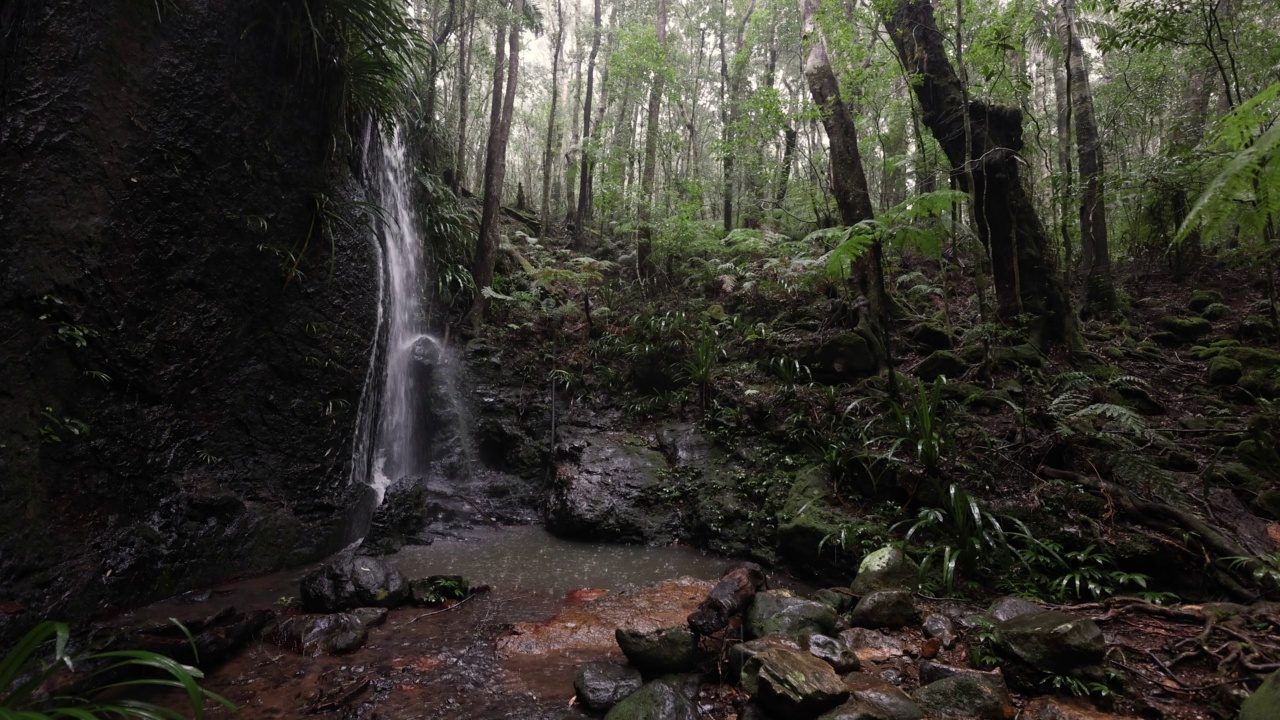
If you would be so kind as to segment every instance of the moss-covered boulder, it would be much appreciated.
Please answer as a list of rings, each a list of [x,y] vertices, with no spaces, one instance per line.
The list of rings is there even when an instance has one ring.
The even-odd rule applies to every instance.
[[[805,359],[814,380],[827,384],[849,383],[874,374],[877,369],[876,361],[871,349],[866,340],[856,333],[846,332],[831,338],[814,349]]]
[[[1213,303],[1199,311],[1200,317],[1213,321],[1222,319],[1231,315],[1232,311],[1230,307],[1222,303]]]
[[[902,589],[915,590],[919,584],[919,566],[906,555],[900,547],[886,546],[867,555],[859,565],[858,573],[851,586],[852,593],[862,596],[878,590],[893,589]]]
[[[1006,720],[1016,713],[1007,686],[998,675],[973,673],[954,675],[921,687],[913,696],[913,700],[931,716],[944,717],[975,717],[984,720]]]
[[[1023,344],[1006,347],[992,348],[992,359],[997,368],[1015,368],[1019,367],[1034,368],[1043,368],[1046,363],[1044,356],[1033,344]]]
[[[954,341],[953,336],[942,327],[933,323],[925,322],[916,325],[909,329],[907,333],[908,337],[918,345],[929,350],[951,350]]]
[[[761,653],[748,660],[742,672],[742,684],[764,708],[779,717],[800,720],[812,718],[844,702],[849,696],[849,691],[830,665],[810,655],[782,648],[774,648]]]
[[[775,634],[788,635],[815,634],[832,634],[835,629],[837,617],[834,609],[823,603],[798,598],[783,590],[771,590],[756,594],[746,614],[744,626],[748,635],[757,638]]]
[[[1187,301],[1187,308],[1196,312],[1200,312],[1210,305],[1217,303],[1221,304],[1224,298],[1221,293],[1215,290],[1207,289],[1200,289],[1192,292]]]
[[[643,686],[613,707],[605,717],[605,720],[698,720],[699,714],[687,696],[673,683],[666,680],[657,680]]]
[[[1280,717],[1280,670],[1271,674],[1263,683],[1243,704],[1241,708],[1240,720],[1274,720]]]
[[[905,590],[879,590],[870,593],[859,601],[849,616],[849,622],[852,626],[867,628],[896,628],[919,624],[921,617],[920,613],[913,600],[910,592]]]
[[[1107,645],[1101,630],[1093,620],[1055,611],[1041,611],[1021,615],[997,624],[993,629],[996,642],[1005,651],[1037,669],[1047,672],[1077,675],[1084,674],[1101,663]]]
[[[1212,329],[1212,323],[1202,317],[1180,317],[1171,315],[1163,317],[1160,323],[1161,327],[1182,342],[1191,342],[1209,333]]]
[[[1267,316],[1253,315],[1243,319],[1237,329],[1235,334],[1241,341],[1270,341],[1276,338],[1276,329]]]
[[[656,675],[691,671],[695,668],[700,657],[697,639],[687,627],[670,627],[648,632],[620,629],[615,631],[615,639],[630,663],[643,672]]]
[[[939,377],[956,377],[963,374],[970,366],[959,355],[948,350],[937,350],[925,358],[916,368],[915,372],[916,376],[925,381],[931,381]]]
[[[1227,385],[1234,385],[1244,374],[1243,366],[1240,362],[1229,357],[1219,356],[1213,358],[1208,365],[1207,378],[1210,385],[1220,386]]]

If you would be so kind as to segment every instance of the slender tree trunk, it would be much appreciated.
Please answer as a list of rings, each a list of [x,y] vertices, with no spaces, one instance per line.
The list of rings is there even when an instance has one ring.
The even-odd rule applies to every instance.
[[[557,30],[553,40],[552,77],[551,96],[545,149],[543,159],[543,178],[542,197],[540,217],[544,237],[548,233],[551,222],[551,203],[552,167],[555,156],[554,150],[558,132],[558,117],[557,110],[559,95],[559,73],[560,59],[563,45],[564,27],[563,6],[561,0],[556,0]]]
[[[1082,191],[1079,212],[1082,256],[1086,287],[1086,302],[1097,309],[1106,310],[1115,307],[1115,291],[1113,286],[1106,224],[1103,152],[1093,110],[1093,101],[1081,42],[1075,30],[1074,0],[1061,0],[1058,7],[1057,30],[1068,59],[1068,94],[1074,121]]]
[[[457,130],[457,142],[455,154],[455,164],[452,188],[457,195],[466,184],[467,166],[467,131],[468,111],[470,50],[474,35],[476,6],[478,0],[472,0],[467,10],[466,29],[459,33],[459,44],[457,62],[456,94],[459,111]]]
[[[1055,61],[1053,68],[1058,164],[1058,179],[1056,183],[1058,200],[1057,206],[1059,231],[1063,245],[1064,269],[1064,283],[1068,288],[1072,287],[1072,276],[1074,267],[1073,248],[1069,207],[1073,187],[1074,167],[1071,155],[1071,133],[1072,117],[1065,63]]]
[[[566,155],[565,189],[566,201],[566,227],[571,230],[576,226],[577,208],[576,191],[581,153],[580,120],[582,112],[582,48],[578,46],[575,53],[575,69],[573,83],[574,106],[571,115],[571,136],[570,145]],[[581,38],[580,32],[575,36]]]
[[[808,50],[803,71],[814,102],[819,109],[829,139],[832,187],[843,224],[850,227],[873,217],[872,203],[857,141],[856,126],[842,99],[838,81],[832,69],[822,33],[816,26],[816,17],[821,0],[798,0],[804,27],[804,37]],[[859,310],[858,326],[872,347],[881,370],[888,369],[890,365],[887,349],[887,297],[885,291],[881,245],[878,240],[852,264],[853,282],[865,307]]]
[[[1210,81],[1212,74],[1211,70],[1190,73],[1183,89],[1180,115],[1174,122],[1168,145],[1170,155],[1176,156],[1186,154],[1199,143],[1203,136],[1208,114]],[[1174,275],[1180,277],[1199,259],[1201,251],[1201,239],[1198,231],[1193,231],[1179,244],[1174,247]],[[1186,185],[1177,184],[1171,193],[1170,201],[1175,227],[1181,226],[1190,210]]]
[[[509,29],[500,22],[496,34],[494,84],[491,112],[491,124],[486,159],[479,246],[472,272],[476,288],[481,291],[491,285],[496,258],[497,230],[506,171],[506,151],[509,138],[518,78],[520,29],[518,23],[522,14],[523,0],[512,0],[511,13],[513,24]],[[463,322],[479,323],[485,306],[485,295],[479,291]],[[504,50],[509,44],[509,56],[504,63]],[[509,65],[504,88],[504,64]]]
[[[794,127],[786,127],[784,131],[784,149],[781,163],[778,169],[778,178],[776,183],[775,200],[775,206],[782,207],[786,197],[799,134]]]
[[[1064,343],[1078,348],[1080,340],[1043,225],[1020,180],[1018,154],[1023,146],[1020,110],[978,101],[966,102],[966,92],[947,55],[929,0],[900,0],[884,19],[904,67],[919,78],[913,83],[925,123],[957,172],[964,172],[960,187],[971,195],[977,236],[991,254],[999,311],[1007,318],[1024,311],[1032,315],[1031,340],[1042,346]],[[957,108],[967,108],[967,112],[956,112]]]
[[[637,262],[638,272],[641,277],[647,277],[653,273],[650,258],[652,250],[652,228],[651,223],[661,100],[664,89],[666,71],[665,62],[667,23],[667,10],[665,0],[657,0],[655,29],[660,54],[663,59],[662,66],[653,69],[654,76],[651,84],[647,112],[644,162],[641,180],[640,215],[640,225],[637,252]]]
[[[573,248],[580,252],[585,248],[586,226],[590,218],[592,157],[588,146],[588,138],[591,138],[591,116],[594,86],[594,72],[601,34],[601,0],[594,0],[593,26],[594,30],[591,49],[588,61],[586,88],[583,112],[582,149],[580,155],[580,179],[578,203],[573,241]]]
[[[733,142],[733,125],[737,121],[739,97],[749,59],[746,49],[746,31],[757,0],[750,0],[741,19],[735,43],[731,73],[724,26],[727,22],[728,1],[722,0],[722,18],[720,27],[721,65],[722,177],[724,229],[727,233],[734,228],[733,202],[734,198],[734,168],[735,150],[731,147]]]

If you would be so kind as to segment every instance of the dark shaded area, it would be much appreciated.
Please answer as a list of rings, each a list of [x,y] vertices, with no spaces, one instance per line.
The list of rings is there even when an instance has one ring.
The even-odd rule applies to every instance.
[[[76,619],[216,580],[267,571],[321,557],[343,541],[353,430],[374,327],[376,274],[370,241],[353,203],[359,189],[346,169],[326,161],[332,151],[318,103],[298,82],[297,65],[263,26],[257,0],[192,0],[158,18],[152,2],[21,0],[0,6],[0,457],[0,599],[20,601],[45,616]],[[0,638],[38,620],[29,611],[0,616]]]

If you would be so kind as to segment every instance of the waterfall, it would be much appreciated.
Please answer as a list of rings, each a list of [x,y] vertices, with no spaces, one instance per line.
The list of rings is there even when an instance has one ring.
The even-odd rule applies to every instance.
[[[352,473],[353,482],[370,488],[367,506],[356,513],[347,540],[362,538],[375,508],[381,504],[388,487],[403,478],[424,476],[434,462],[449,456],[456,462],[455,472],[467,472],[471,462],[470,417],[459,391],[460,361],[443,341],[427,331],[422,300],[424,283],[428,281],[423,241],[413,204],[415,179],[403,131],[397,125],[387,138],[376,126],[367,132],[364,151],[368,194],[382,210],[373,217],[373,240],[378,258],[379,284],[378,330],[369,355],[370,362],[358,415]]]

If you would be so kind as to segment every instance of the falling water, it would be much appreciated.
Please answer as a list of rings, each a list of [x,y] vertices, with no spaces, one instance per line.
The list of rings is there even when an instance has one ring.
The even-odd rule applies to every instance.
[[[378,334],[370,353],[370,365],[359,415],[352,479],[371,488],[370,506],[357,520],[352,539],[362,536],[367,514],[381,502],[388,486],[402,478],[422,476],[446,448],[465,468],[471,461],[470,419],[458,392],[460,363],[444,342],[427,332],[421,300],[426,274],[423,242],[412,203],[414,178],[403,133],[397,126],[388,138],[372,128],[365,140],[366,167],[370,168],[369,190],[383,210],[375,219],[379,274]]]

